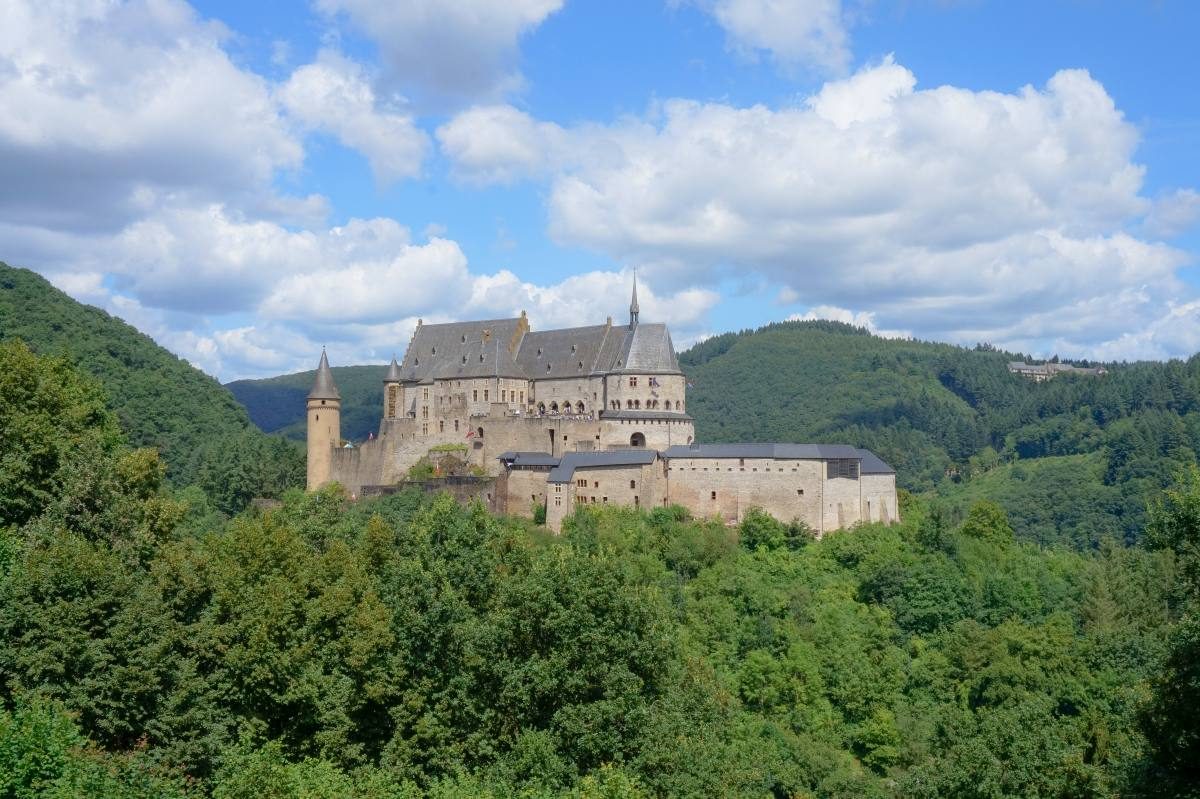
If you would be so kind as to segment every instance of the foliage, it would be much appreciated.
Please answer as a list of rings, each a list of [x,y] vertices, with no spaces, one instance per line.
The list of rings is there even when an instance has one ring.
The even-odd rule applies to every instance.
[[[168,466],[168,478],[176,487],[200,483],[210,490],[220,487],[227,475],[242,484],[240,489],[219,490],[218,505],[228,511],[240,510],[249,496],[276,496],[282,487],[302,484],[303,453],[300,448],[262,435],[232,395],[214,380],[155,344],[149,337],[98,309],[77,303],[32,272],[0,263],[0,341],[19,339],[40,355],[56,356],[62,364],[71,363],[97,381],[126,439],[134,446],[158,449]],[[16,385],[20,375],[6,375],[9,390],[26,390]],[[70,430],[64,428],[64,442],[69,440]],[[247,486],[246,478],[259,481]],[[28,468],[43,468],[31,462]],[[62,421],[69,428],[70,418]]]
[[[735,531],[714,520],[693,520],[683,508],[579,507],[558,535],[414,490],[351,503],[339,488],[284,492],[280,506],[224,519],[198,490],[171,493],[156,453],[114,444],[65,450],[22,521],[4,527],[0,580],[0,797],[400,797],[825,796],[1089,797],[1194,795],[1196,730],[1198,471],[1152,507],[1148,550],[1106,539],[1085,550],[1021,542],[1000,505],[978,501],[957,524],[941,504],[904,495],[902,525],[870,524],[816,538],[756,511]],[[87,383],[56,360],[33,360],[30,368],[52,380],[45,396],[89,407]],[[37,423],[42,404],[13,407],[35,450],[55,431]],[[75,434],[107,440],[112,420],[99,412]]]

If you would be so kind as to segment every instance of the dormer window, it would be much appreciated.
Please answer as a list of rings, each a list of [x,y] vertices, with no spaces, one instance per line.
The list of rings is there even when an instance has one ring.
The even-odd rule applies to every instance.
[[[551,371],[551,364],[548,363],[546,366],[546,371],[549,372]]]
[[[485,357],[483,353],[481,353],[479,357],[479,361],[482,363],[483,362]]]
[[[467,361],[467,356],[464,354],[462,357],[462,364],[464,364],[465,365]]]
[[[432,347],[431,350],[431,355],[436,355],[436,347]]]
[[[461,336],[461,341],[462,343],[466,343],[467,338],[464,333],[464,335]]]
[[[419,358],[414,357],[414,366],[419,366]]]
[[[572,343],[571,348],[572,353],[575,353],[577,349],[576,345]]]
[[[537,350],[537,357],[541,357],[543,353],[543,349],[539,348]]]
[[[583,363],[584,362],[580,361],[578,363],[578,368],[581,370],[583,367]]]

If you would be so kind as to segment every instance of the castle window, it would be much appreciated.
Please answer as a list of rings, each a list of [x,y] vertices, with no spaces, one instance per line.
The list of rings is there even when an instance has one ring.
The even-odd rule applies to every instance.
[[[422,427],[422,434],[427,436],[428,432],[428,424],[423,424]]]
[[[457,420],[454,420],[454,429],[456,432],[459,431],[459,420],[455,419]]]
[[[461,341],[462,343],[466,343],[466,336],[464,335],[461,336]]]
[[[577,479],[576,484],[579,487],[586,488],[588,483],[587,479]]]
[[[443,420],[439,420],[438,425],[439,432],[444,432],[444,422]]]
[[[797,493],[799,496],[803,496],[804,495],[804,491],[803,489],[799,489],[798,488]]]
[[[577,349],[576,345],[572,343],[571,348],[572,353],[575,353]]]
[[[539,348],[537,350],[537,357],[541,357],[543,353],[543,349]]]
[[[429,397],[429,390],[430,389],[427,388],[423,389],[423,400],[427,401]]]
[[[604,504],[607,504],[608,500],[608,498],[609,497],[605,496],[601,498]]]
[[[484,397],[483,398],[485,402],[489,402],[489,390],[485,389],[483,393]]]
[[[524,391],[520,391],[520,398],[519,402],[524,405]]]
[[[482,439],[484,436],[484,430],[481,426],[477,430],[477,434],[478,438]]]
[[[593,485],[594,488],[598,488],[599,486],[599,482],[597,481],[595,481]]]
[[[555,506],[557,507],[561,507],[561,497],[559,496],[555,496]]]
[[[548,363],[546,366],[546,371],[549,372],[551,371],[551,364]]]
[[[743,458],[739,458],[739,466],[744,468],[745,464],[745,459]]]
[[[484,362],[485,357],[483,353],[481,353],[479,357],[479,360],[481,363]]]
[[[478,402],[478,390],[473,390],[472,393],[472,401]]]
[[[467,361],[467,356],[464,354],[462,357],[462,364],[464,364],[465,365]]]
[[[629,376],[629,387],[637,387],[638,383],[637,382],[637,376]]]
[[[583,363],[584,362],[580,361],[578,363],[578,368],[581,369],[583,368]]]
[[[630,489],[636,489],[636,481],[634,480],[630,480]]]
[[[711,495],[711,500],[716,500],[717,498],[717,492],[712,490]]]
[[[640,502],[639,498],[636,494],[633,499],[634,499],[634,503],[635,507],[639,507],[640,506]]]
[[[431,355],[436,355],[436,347],[432,347],[431,350]]]

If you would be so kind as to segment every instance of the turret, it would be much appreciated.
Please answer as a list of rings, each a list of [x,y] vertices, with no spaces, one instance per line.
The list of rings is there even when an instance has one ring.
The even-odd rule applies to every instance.
[[[340,445],[340,394],[335,385],[326,354],[323,348],[313,387],[307,398],[307,489],[314,490],[331,481],[333,448]]]
[[[632,298],[629,311],[630,317],[629,328],[632,329],[636,327],[638,323],[639,312],[639,308],[637,296],[637,280],[635,271],[633,281]]]
[[[402,393],[400,367],[394,355],[383,380],[384,386],[384,397],[385,419],[397,418],[403,402]]]

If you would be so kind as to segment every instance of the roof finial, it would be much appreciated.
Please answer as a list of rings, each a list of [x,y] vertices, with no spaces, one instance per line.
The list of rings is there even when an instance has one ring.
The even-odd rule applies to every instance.
[[[635,268],[633,276],[633,281],[632,296],[630,308],[630,319],[629,326],[632,330],[638,324],[639,310],[639,306],[637,296],[637,273]]]

